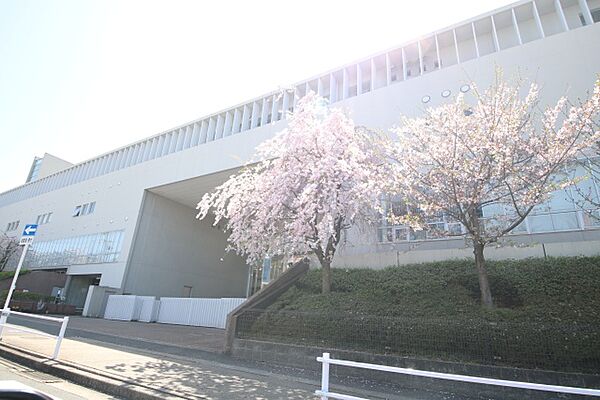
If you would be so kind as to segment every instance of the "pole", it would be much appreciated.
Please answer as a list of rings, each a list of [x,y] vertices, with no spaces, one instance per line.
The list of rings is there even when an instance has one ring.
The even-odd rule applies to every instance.
[[[324,394],[321,396],[321,400],[326,400],[329,398],[327,394],[329,393],[329,365],[330,353],[323,353],[322,360],[322,373],[321,392]]]
[[[53,359],[57,359],[58,357],[62,341],[64,337],[69,319],[70,318],[66,315],[63,319],[60,330],[59,334],[57,337],[55,348],[52,358]]]

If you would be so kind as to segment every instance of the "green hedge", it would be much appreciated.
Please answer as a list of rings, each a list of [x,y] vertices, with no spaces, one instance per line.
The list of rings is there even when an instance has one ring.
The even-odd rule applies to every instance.
[[[14,291],[11,300],[28,300],[37,301],[41,300],[45,302],[53,301],[55,298],[52,296],[45,295],[37,293],[31,292]],[[0,301],[3,304],[6,299],[7,293],[8,295],[8,290],[3,290],[0,294]]]
[[[0,271],[0,281],[2,280],[11,279],[13,278],[15,271]],[[19,276],[24,275],[30,272],[29,270],[23,269],[20,272]]]
[[[600,257],[563,257],[565,258],[531,259],[512,261],[489,261],[487,265],[493,297],[497,307],[490,311],[480,307],[478,281],[474,263],[468,260],[456,260],[432,263],[414,264],[380,270],[364,269],[333,269],[332,295],[325,296],[320,294],[321,270],[312,270],[273,304],[269,310],[285,310],[345,312],[356,314],[416,317],[440,317],[467,316],[490,320],[555,322],[574,321],[580,323],[600,323]]]
[[[277,300],[268,310],[249,313],[241,317],[238,336],[408,356],[570,371],[596,371],[600,369],[600,257],[573,257],[489,262],[488,267],[492,292],[497,307],[491,311],[480,306],[478,282],[473,261],[461,260],[390,267],[382,270],[360,269],[334,269],[332,294],[320,295],[320,270],[312,270]]]

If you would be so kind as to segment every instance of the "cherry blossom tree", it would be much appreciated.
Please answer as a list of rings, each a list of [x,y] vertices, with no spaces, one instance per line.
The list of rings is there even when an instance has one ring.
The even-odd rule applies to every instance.
[[[331,265],[344,229],[370,223],[377,218],[373,209],[381,191],[379,175],[385,167],[375,150],[379,140],[375,140],[372,133],[357,127],[341,110],[328,108],[325,100],[311,92],[299,101],[295,111],[289,118],[288,128],[257,147],[257,158],[262,161],[247,166],[213,191],[204,195],[197,206],[199,219],[204,219],[212,210],[215,224],[224,223],[229,233],[228,248],[245,257],[249,264],[258,263],[267,256],[288,258],[300,255],[314,254],[322,265],[322,293],[328,293],[331,288]]]
[[[4,270],[14,258],[20,250],[20,247],[17,240],[13,237],[11,237],[4,233],[0,233],[0,271]]]
[[[598,141],[599,135],[596,123],[600,110],[600,80],[596,84],[590,99],[573,106],[564,97],[543,110],[539,106],[538,87],[532,83],[528,89],[521,83],[509,84],[499,72],[493,85],[481,93],[473,83],[473,98],[467,100],[464,95],[459,95],[454,102],[425,110],[423,116],[418,118],[402,118],[400,126],[393,131],[397,137],[390,145],[394,178],[390,193],[403,193],[412,211],[412,219],[402,215],[400,219],[420,221],[422,227],[427,227],[426,219],[443,214],[446,218],[463,224],[463,234],[472,242],[479,282],[482,304],[488,307],[494,306],[486,269],[484,251],[486,244],[495,243],[521,224],[534,207],[548,199],[550,193],[569,184],[569,176],[561,174],[563,167],[583,151]],[[521,97],[522,89],[528,93]]]

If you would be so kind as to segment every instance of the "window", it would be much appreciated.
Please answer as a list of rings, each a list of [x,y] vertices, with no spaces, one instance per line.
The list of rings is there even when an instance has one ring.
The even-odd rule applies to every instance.
[[[585,166],[579,165],[563,171],[577,182],[572,186],[554,191],[546,202],[537,205],[521,224],[514,229],[510,234],[528,234],[595,229],[600,228],[600,210],[597,206],[600,196],[600,180],[595,176],[590,176]],[[390,216],[402,216],[405,212],[402,204],[393,198],[383,198],[383,213],[377,235],[379,243],[442,239],[465,234],[465,229],[461,223],[443,214],[429,218],[423,230],[416,230],[400,224]],[[512,223],[516,217],[512,208],[499,203],[492,203],[478,209],[478,215],[482,224],[486,228],[494,229]]]
[[[596,9],[591,9],[590,12],[594,23],[599,22],[600,22],[600,8],[594,8]],[[580,13],[579,16],[579,18],[583,26],[587,25],[587,24],[584,17],[582,13]]]
[[[98,263],[112,263],[117,262],[121,251],[123,239],[123,231],[114,231],[73,237],[40,242],[35,242],[32,248],[32,251],[27,254],[25,262],[28,268],[35,267],[73,265],[78,265]]]
[[[7,224],[6,232],[8,232],[16,230],[18,228],[20,221],[16,220],[18,221],[11,222]]]
[[[36,224],[41,225],[49,223],[51,220],[52,214],[54,213],[50,212],[48,213],[42,214],[37,216],[36,220]]]
[[[74,210],[73,215],[73,217],[77,217],[87,215],[93,213],[95,209],[95,206],[96,202],[94,201],[95,202],[86,203],[81,205],[77,205]]]

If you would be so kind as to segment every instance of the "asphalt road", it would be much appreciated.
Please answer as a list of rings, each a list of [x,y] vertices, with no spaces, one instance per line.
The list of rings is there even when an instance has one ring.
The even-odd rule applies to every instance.
[[[98,392],[89,389],[69,382],[44,373],[27,368],[0,358],[0,381],[17,381],[29,387],[50,395],[61,400],[110,400],[108,399],[118,400],[117,398]]]

